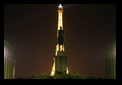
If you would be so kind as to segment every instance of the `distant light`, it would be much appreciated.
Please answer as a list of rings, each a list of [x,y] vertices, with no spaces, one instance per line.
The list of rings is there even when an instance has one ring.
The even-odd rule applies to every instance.
[[[114,55],[116,58],[116,46],[114,49]]]
[[[7,54],[7,50],[5,46],[4,47],[4,58],[5,58]]]

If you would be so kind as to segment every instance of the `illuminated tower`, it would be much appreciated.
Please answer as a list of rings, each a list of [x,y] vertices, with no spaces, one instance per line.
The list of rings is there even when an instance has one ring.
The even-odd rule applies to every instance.
[[[63,22],[63,8],[61,4],[58,6],[58,22],[57,37],[57,42],[56,49],[55,58],[53,58],[54,61],[51,73],[50,75],[53,76],[56,74],[58,74],[67,73],[68,74],[67,60],[67,57],[65,56],[64,43],[64,37]]]

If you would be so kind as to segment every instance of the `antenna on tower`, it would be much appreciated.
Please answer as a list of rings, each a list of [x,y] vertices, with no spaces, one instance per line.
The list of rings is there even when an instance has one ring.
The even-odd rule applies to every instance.
[[[58,7],[62,9],[63,8],[61,4],[60,3]]]

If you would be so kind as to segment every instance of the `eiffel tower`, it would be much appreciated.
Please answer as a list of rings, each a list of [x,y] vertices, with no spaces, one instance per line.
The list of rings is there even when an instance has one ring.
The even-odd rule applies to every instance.
[[[58,21],[57,36],[57,42],[55,56],[53,59],[54,61],[51,73],[50,75],[53,76],[56,74],[63,74],[61,73],[66,74],[68,74],[69,73],[67,65],[67,56],[65,56],[64,41],[64,37],[63,22],[63,6],[60,4],[58,7],[58,11],[57,9],[58,13]]]

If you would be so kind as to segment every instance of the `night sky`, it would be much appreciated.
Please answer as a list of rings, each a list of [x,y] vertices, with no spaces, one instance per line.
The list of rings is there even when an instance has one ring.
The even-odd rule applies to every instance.
[[[57,12],[58,4],[4,4],[4,39],[6,39],[16,50],[16,77],[26,77],[36,75],[40,73],[50,73],[52,68],[53,62],[53,57],[55,57],[56,42],[57,36],[58,13]],[[101,77],[105,77],[106,73],[105,64],[105,54],[104,54],[106,47],[107,47],[115,41],[116,41],[116,5],[114,4],[61,4],[64,6],[63,19],[63,26],[65,34],[65,52],[68,59],[68,64],[69,72],[71,73],[75,73],[79,72],[84,75],[89,76],[95,75]]]

